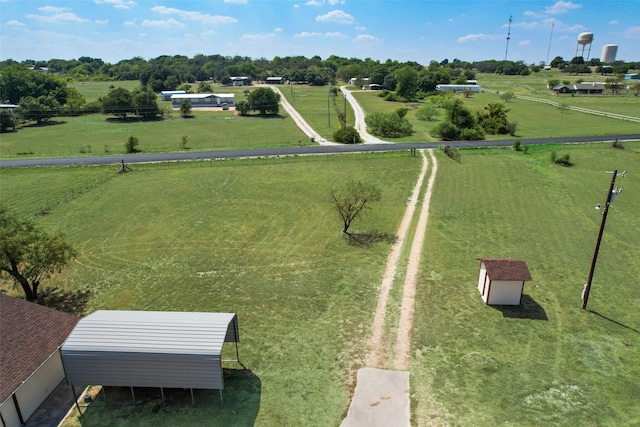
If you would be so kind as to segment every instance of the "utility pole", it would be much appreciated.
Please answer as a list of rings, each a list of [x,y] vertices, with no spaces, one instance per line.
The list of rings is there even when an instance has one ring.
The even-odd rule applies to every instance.
[[[509,21],[508,32],[506,40],[507,41],[506,44],[505,57],[504,59],[506,62],[507,58],[508,50],[510,38],[510,34],[512,19],[512,15],[510,15]]]
[[[600,245],[602,238],[609,208],[612,201],[612,196],[614,193],[614,187],[617,175],[617,170],[614,170],[606,201],[603,207],[601,223],[593,256],[588,278],[584,288],[582,299],[582,309],[586,309],[594,273]]]

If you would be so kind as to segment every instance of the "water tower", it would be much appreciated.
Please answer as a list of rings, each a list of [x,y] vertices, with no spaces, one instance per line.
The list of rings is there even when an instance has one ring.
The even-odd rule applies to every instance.
[[[583,32],[578,35],[578,37],[575,56],[578,57],[578,52],[580,45],[582,48],[580,56],[582,56],[585,61],[589,60],[590,51],[593,38],[593,33],[589,32]],[[584,57],[584,51],[588,45],[587,58]]]
[[[606,44],[608,45],[604,45],[602,50],[601,59],[600,59],[602,63],[611,63],[615,62],[615,58],[617,53],[618,45],[612,44]]]

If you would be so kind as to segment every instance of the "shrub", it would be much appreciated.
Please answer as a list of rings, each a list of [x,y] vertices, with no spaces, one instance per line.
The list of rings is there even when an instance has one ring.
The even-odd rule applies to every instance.
[[[363,141],[357,130],[355,128],[348,126],[350,127],[344,127],[334,132],[333,137],[334,141],[341,143],[350,144],[355,144],[362,143]]]
[[[462,140],[469,141],[476,140],[480,140],[484,139],[484,133],[482,129],[475,127],[477,128],[465,128],[461,130],[459,138]]]
[[[432,120],[433,117],[437,115],[438,112],[433,104],[423,104],[416,112],[416,118],[419,120],[423,121],[427,121]]]
[[[189,136],[185,135],[181,137],[180,148],[184,150],[188,148],[187,146],[188,144],[188,137]]]
[[[191,101],[187,99],[183,99],[181,102],[180,107],[181,116],[184,118],[191,116],[192,106]]]
[[[440,123],[431,129],[430,134],[435,137],[445,140],[458,140],[460,133],[460,129],[448,120]]]
[[[611,143],[610,147],[613,148],[621,149],[625,149],[625,148],[622,142],[616,139]]]
[[[137,149],[138,144],[139,146],[139,141],[137,137],[133,136],[130,136],[127,141],[125,145],[126,153],[136,153],[141,151]]]
[[[236,103],[236,111],[237,111],[239,115],[243,116],[247,115],[250,110],[250,105],[248,101],[244,100],[241,100]]]
[[[515,140],[512,146],[513,150],[516,151],[522,151],[521,142],[520,140]]]
[[[406,118],[399,116],[397,112],[381,113],[383,112],[375,112],[365,117],[365,121],[371,133],[378,136],[392,138],[396,138],[410,135],[413,131],[412,126]]]
[[[384,100],[387,101],[394,102],[398,102],[402,99],[394,92],[389,92],[384,96]]]
[[[556,152],[552,150],[551,157],[551,161],[556,164],[567,167],[573,166],[573,164],[570,160],[570,155],[568,154],[558,157]]]

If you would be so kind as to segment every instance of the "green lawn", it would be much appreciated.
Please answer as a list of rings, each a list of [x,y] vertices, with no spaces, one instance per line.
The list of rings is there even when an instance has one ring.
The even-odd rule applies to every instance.
[[[343,94],[338,91],[337,95],[330,95],[330,86],[291,85],[279,87],[284,96],[318,134],[324,138],[332,141],[334,132],[340,129],[341,125],[338,119],[338,112],[344,113],[345,109],[345,104]],[[354,118],[354,114],[350,104],[346,102],[347,120],[347,124],[353,126]]]
[[[140,80],[131,80],[127,81],[90,81],[72,82],[68,85],[77,89],[86,98],[87,102],[97,101],[98,98],[106,96],[111,86],[115,88],[121,87],[131,91],[141,85]]]
[[[640,129],[639,123],[625,121],[572,111],[560,112],[558,108],[547,104],[515,99],[505,105],[511,110],[508,114],[509,120],[517,123],[517,132],[516,137],[505,135],[486,135],[486,139],[508,139],[580,136],[637,133]],[[444,111],[440,111],[440,115],[435,117],[433,121],[420,121],[415,118],[416,107],[427,101],[410,103],[388,102],[379,97],[377,92],[366,91],[353,93],[367,115],[373,112],[391,112],[403,107],[411,108],[406,117],[413,125],[414,133],[408,137],[393,139],[394,142],[416,142],[435,141],[429,134],[429,130],[444,118]],[[480,93],[466,99],[460,94],[454,95],[460,99],[473,111],[479,111],[490,102],[504,102],[498,95],[491,93]],[[608,105],[613,107],[602,111],[618,112],[633,115],[632,111],[636,105],[640,110],[640,98],[635,97],[627,98],[600,98],[608,100]],[[567,102],[569,104],[598,110],[597,106],[584,102],[579,102],[586,97],[575,97],[573,103]],[[555,97],[551,100],[558,102],[564,102],[565,98]]]
[[[226,384],[224,409],[219,409],[217,392],[199,392],[196,408],[191,408],[189,395],[173,394],[173,403],[158,412],[160,397],[157,389],[150,398],[140,390],[141,405],[134,409],[126,392],[120,401],[110,393],[109,408],[101,407],[101,398],[80,420],[81,425],[254,425],[279,425],[338,426],[349,404],[348,378],[359,366],[385,260],[422,162],[417,158],[399,153],[182,163],[134,166],[134,172],[117,176],[115,168],[39,168],[23,170],[0,170],[1,201],[22,212],[40,212],[42,201],[59,194],[59,202],[36,220],[46,229],[63,231],[81,254],[64,273],[45,283],[71,290],[89,290],[93,293],[88,309],[176,310],[237,312],[240,326],[240,358],[251,371],[250,376],[237,371],[237,363],[226,366],[234,369]],[[330,191],[351,178],[380,184],[383,197],[370,216],[353,224],[354,232],[374,235],[370,245],[350,245],[341,233],[342,225],[330,202]],[[79,186],[89,188],[72,199],[66,195]]]
[[[462,150],[461,163],[441,159],[435,186],[415,308],[411,363],[412,411],[414,425],[438,425],[439,421],[460,425],[492,426],[497,425],[607,425],[628,426],[640,424],[640,346],[640,299],[636,289],[640,280],[640,217],[636,214],[640,208],[640,180],[634,171],[640,170],[640,143],[628,143],[625,150],[616,150],[600,145],[532,148],[527,155],[509,150]],[[525,259],[534,279],[525,285],[524,307],[506,308],[484,306],[477,288],[479,265],[476,257],[497,257]],[[627,169],[630,175],[617,181],[624,190],[610,209],[588,307],[592,312],[580,309],[582,286],[586,282],[601,217],[594,205],[604,202],[611,177],[605,170]],[[565,168],[548,163],[551,148],[570,155],[576,166]]]

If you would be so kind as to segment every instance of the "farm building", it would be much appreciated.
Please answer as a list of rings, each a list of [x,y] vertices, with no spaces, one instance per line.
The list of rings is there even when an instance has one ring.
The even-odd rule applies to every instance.
[[[569,94],[574,92],[573,88],[567,85],[561,84],[560,85],[556,85],[551,88],[555,94]]]
[[[459,92],[465,90],[469,90],[475,93],[479,93],[481,89],[477,84],[439,84],[435,86],[437,91],[452,91]]]
[[[355,84],[359,81],[364,85],[368,85],[369,83],[369,78],[362,78],[352,77],[351,79],[350,77],[349,84],[352,85],[357,85]]]
[[[625,74],[624,79],[625,80],[639,80],[640,78],[640,74],[636,73],[628,73],[630,74]]]
[[[234,94],[176,94],[171,96],[172,106],[174,108],[179,108],[182,101],[186,99],[190,101],[192,108],[217,107],[222,107],[224,103],[228,106],[234,106]]]
[[[219,389],[221,398],[224,382],[221,355],[224,342],[236,342],[236,356],[239,339],[237,316],[231,313],[178,312],[130,311],[112,311],[100,310],[80,320],[60,349],[67,383],[72,386],[86,384],[108,386],[172,388],[205,389]]]
[[[186,94],[186,91],[182,90],[175,90],[171,91],[161,91],[161,100],[164,101],[170,101],[172,95],[182,94]]]
[[[286,80],[284,77],[267,77],[265,81],[265,83],[270,84],[285,84]]]
[[[524,260],[484,258],[477,258],[480,262],[480,270],[478,284],[478,288],[485,304],[492,305],[521,305],[522,297],[524,286],[524,281],[531,281],[531,275]]]
[[[234,77],[230,77],[232,84],[232,86],[243,86],[250,85],[251,83],[251,79],[250,81],[249,77],[243,76],[232,76]]]
[[[603,83],[585,83],[577,84],[579,83],[574,84],[574,91],[578,94],[595,95],[599,95],[603,94],[605,88]]]
[[[12,427],[22,426],[49,395],[65,379],[59,348],[79,320],[76,316],[61,312],[24,300],[0,294],[0,413],[3,426]]]

